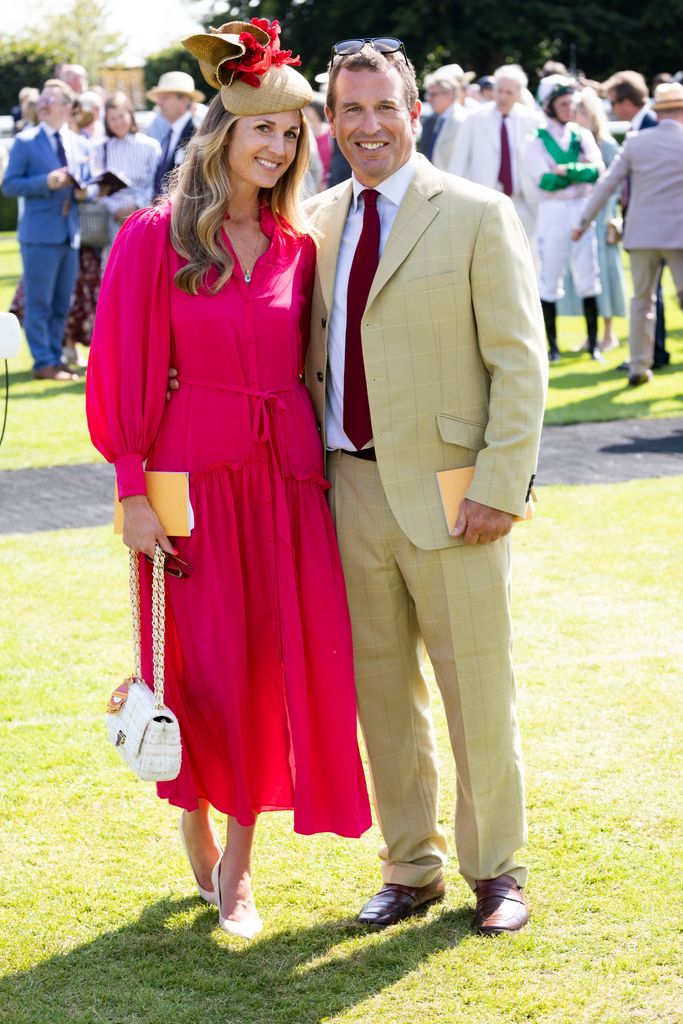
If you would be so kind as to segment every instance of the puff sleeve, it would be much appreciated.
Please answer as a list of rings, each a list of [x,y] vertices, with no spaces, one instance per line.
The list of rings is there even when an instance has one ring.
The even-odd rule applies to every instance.
[[[120,498],[146,493],[143,465],[157,433],[165,405],[171,336],[170,307],[172,282],[169,265],[169,236],[170,216],[167,208],[141,210],[127,219],[113,246],[100,291],[86,384],[86,413],[91,440],[107,461],[114,464]]]

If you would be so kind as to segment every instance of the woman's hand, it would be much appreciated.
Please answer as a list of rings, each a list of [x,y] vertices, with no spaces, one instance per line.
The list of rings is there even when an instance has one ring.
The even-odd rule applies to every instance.
[[[144,553],[153,558],[157,542],[168,555],[177,555],[176,551],[165,533],[157,516],[144,495],[135,495],[122,499],[124,514],[123,541],[125,545],[135,551]]]
[[[178,371],[173,367],[169,367],[167,385],[166,398],[167,402],[171,397],[171,391],[180,389],[180,382],[176,379],[178,375]]]

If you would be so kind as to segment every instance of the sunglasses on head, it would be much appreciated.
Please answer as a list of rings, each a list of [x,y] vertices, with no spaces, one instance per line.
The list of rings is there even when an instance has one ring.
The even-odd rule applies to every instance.
[[[386,54],[400,51],[407,63],[407,57],[403,42],[399,39],[392,37],[366,37],[342,40],[334,44],[331,51],[331,63],[337,55],[342,57],[354,55],[360,52],[365,45],[370,45],[378,52]]]

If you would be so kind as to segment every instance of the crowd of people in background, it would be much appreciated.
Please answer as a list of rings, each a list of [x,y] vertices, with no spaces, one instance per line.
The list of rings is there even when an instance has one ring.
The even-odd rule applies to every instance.
[[[665,133],[659,176],[621,174],[620,148],[609,128],[614,121],[634,132],[674,120],[683,128],[683,84],[668,73],[655,76],[652,100],[644,77],[635,71],[619,71],[603,84],[572,75],[563,64],[549,60],[538,72],[540,81],[534,95],[520,65],[506,64],[479,78],[453,62],[426,74],[418,150],[438,168],[505,193],[514,204],[535,258],[551,363],[561,359],[557,333],[557,315],[585,316],[586,338],[583,347],[596,362],[620,344],[612,319],[628,313],[621,247],[630,204],[653,206],[647,248],[659,252],[652,298],[647,291],[651,274],[639,282],[637,325],[632,316],[630,346],[639,352],[637,372],[622,362],[632,387],[649,381],[652,370],[668,364],[661,284],[662,269],[668,262],[679,293],[683,292],[675,254],[683,244],[665,211],[682,172],[683,130]],[[187,145],[206,113],[205,95],[196,88],[192,76],[182,71],[166,72],[147,94],[156,111],[145,131],[139,130],[131,100],[124,92],[107,95],[98,87],[90,88],[84,68],[64,63],[41,88],[22,88],[13,112],[16,134],[2,186],[6,195],[18,197],[23,276],[11,307],[23,321],[37,379],[72,380],[82,371],[92,331],[101,276],[114,238],[127,216],[163,197],[170,174],[183,162]],[[325,110],[327,74],[315,76],[320,90],[305,111],[313,142],[303,188],[309,196],[349,178],[351,171],[330,132]],[[586,206],[606,175],[615,183],[593,221],[579,228]]]

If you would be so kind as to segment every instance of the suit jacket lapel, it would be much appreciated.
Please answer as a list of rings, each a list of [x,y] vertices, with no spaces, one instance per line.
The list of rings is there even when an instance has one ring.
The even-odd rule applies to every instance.
[[[317,263],[317,273],[324,302],[328,311],[332,309],[335,278],[341,240],[352,196],[352,187],[350,179],[345,188],[334,195],[329,203],[323,205],[315,218],[315,227],[321,234]]]
[[[495,107],[490,110],[486,111],[486,115],[482,119],[486,126],[486,130],[494,144],[497,151],[500,149],[500,126]]]
[[[442,188],[438,175],[430,163],[421,157],[414,177],[399,208],[398,213],[378,266],[368,298],[368,307],[393,274],[404,261],[424,232],[438,214],[438,207],[428,201],[435,195],[441,192]]]

